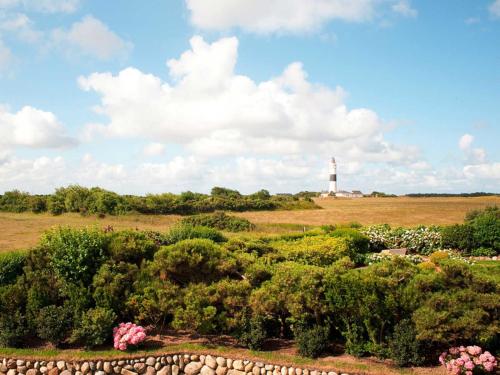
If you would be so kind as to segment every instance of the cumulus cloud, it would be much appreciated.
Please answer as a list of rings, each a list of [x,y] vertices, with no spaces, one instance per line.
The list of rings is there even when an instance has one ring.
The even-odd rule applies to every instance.
[[[466,177],[473,179],[477,179],[496,180],[500,183],[500,163],[496,162],[497,163],[486,163],[474,165],[468,165],[464,167],[463,171]]]
[[[496,18],[500,18],[500,0],[495,0],[489,7],[489,11],[492,16]]]
[[[52,31],[52,42],[72,54],[80,54],[92,56],[102,60],[109,60],[116,57],[122,57],[127,55],[133,47],[132,43],[122,39],[105,24],[91,15],[87,15],[81,20],[76,22],[67,30],[60,28]]]
[[[459,143],[459,148],[463,151],[466,156],[468,162],[473,164],[482,163],[485,161],[487,156],[486,151],[482,148],[472,148],[472,144],[474,141],[474,137],[469,134],[464,134],[459,140],[458,145]]]
[[[65,130],[54,114],[37,109],[29,106],[25,106],[16,113],[11,113],[4,108],[0,107],[0,149],[9,149],[18,147],[41,148],[56,148],[72,146],[76,143],[74,139],[67,135]]]
[[[416,9],[412,8],[411,4],[409,0],[401,0],[396,3],[392,5],[392,10],[397,13],[405,17],[415,18],[418,14],[418,12]]]
[[[166,150],[166,148],[164,144],[163,144],[155,142],[147,144],[144,148],[143,147],[142,154],[147,157],[159,156],[164,154]]]
[[[301,63],[292,63],[278,76],[262,82],[257,82],[246,76],[234,72],[238,53],[238,40],[233,37],[220,39],[210,44],[197,36],[190,39],[191,48],[176,59],[167,60],[167,64],[173,83],[169,83],[156,76],[142,72],[134,68],[127,68],[115,75],[108,73],[95,73],[79,79],[80,88],[96,92],[102,97],[97,112],[110,118],[107,125],[90,125],[85,134],[103,133],[109,137],[140,138],[155,142],[181,144],[194,155],[213,156],[243,156],[270,155],[279,156],[313,152],[329,155],[333,152],[343,152],[355,161],[365,159],[378,162],[390,161],[403,163],[413,161],[419,152],[413,147],[396,147],[383,139],[383,123],[375,111],[364,108],[349,109],[345,103],[346,92],[340,87],[332,88],[310,82]]]
[[[265,0],[220,0],[213,2],[202,0],[185,0],[191,15],[191,23],[195,26],[203,29],[216,30],[223,30],[238,27],[251,32],[264,33],[279,31],[290,32],[299,32],[315,30],[327,21],[337,19],[350,22],[360,22],[369,20],[374,16],[376,0],[275,0],[271,1]]]

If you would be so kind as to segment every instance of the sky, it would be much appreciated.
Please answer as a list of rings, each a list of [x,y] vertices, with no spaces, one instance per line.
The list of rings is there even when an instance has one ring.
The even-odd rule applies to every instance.
[[[264,188],[274,193],[327,190],[329,161],[333,155],[337,161],[339,189],[396,193],[500,191],[500,0],[153,0],[143,1],[61,0],[0,0],[0,192],[16,189],[33,193],[50,193],[57,187],[70,185],[98,186],[121,193],[137,194],[190,191],[209,192],[212,186],[223,186],[250,193]]]

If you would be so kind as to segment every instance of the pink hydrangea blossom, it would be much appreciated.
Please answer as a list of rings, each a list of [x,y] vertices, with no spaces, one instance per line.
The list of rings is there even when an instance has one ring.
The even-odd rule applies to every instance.
[[[473,346],[462,346],[449,348],[448,351],[442,353],[439,357],[439,361],[447,370],[450,375],[473,375],[476,370],[487,372],[493,372],[497,367],[497,359],[489,352],[485,350],[484,354],[481,347],[475,345]]]
[[[146,333],[143,327],[137,325],[129,322],[127,323],[120,323],[119,326],[113,329],[114,343],[114,348],[122,351],[126,350],[128,345],[137,345],[143,341],[144,341],[146,337]]]

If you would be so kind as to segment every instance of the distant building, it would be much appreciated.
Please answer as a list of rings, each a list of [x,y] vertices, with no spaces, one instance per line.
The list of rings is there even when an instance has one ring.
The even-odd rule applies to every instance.
[[[352,191],[352,192],[341,190],[335,194],[336,197],[353,198],[361,198],[364,196],[362,192],[357,190]]]

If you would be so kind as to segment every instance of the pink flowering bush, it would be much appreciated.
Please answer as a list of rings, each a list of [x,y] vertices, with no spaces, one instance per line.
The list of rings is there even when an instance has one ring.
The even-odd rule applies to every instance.
[[[119,326],[113,329],[114,348],[122,351],[126,350],[128,345],[137,345],[145,340],[146,336],[145,328],[129,322],[127,323],[120,323]]]
[[[456,375],[469,375],[486,373],[490,373],[494,371],[497,365],[497,361],[495,357],[487,351],[483,352],[480,346],[461,346],[459,347],[452,347],[447,351],[442,353],[439,358],[440,363],[445,366],[449,374]]]

